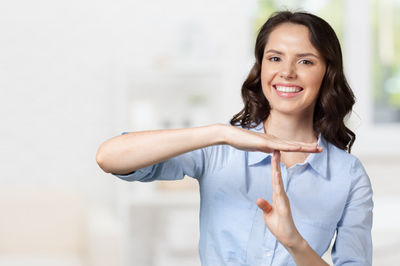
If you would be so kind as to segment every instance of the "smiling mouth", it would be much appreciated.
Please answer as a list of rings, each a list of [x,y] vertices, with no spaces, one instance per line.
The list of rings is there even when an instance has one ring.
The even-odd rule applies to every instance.
[[[298,86],[283,86],[273,85],[273,86],[278,92],[287,93],[297,93],[303,90],[304,89]]]

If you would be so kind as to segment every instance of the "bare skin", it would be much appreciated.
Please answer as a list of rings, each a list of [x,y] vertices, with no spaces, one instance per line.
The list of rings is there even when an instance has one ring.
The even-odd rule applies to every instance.
[[[321,152],[316,143],[308,143],[282,140],[273,136],[223,124],[215,124],[209,126],[190,128],[167,130],[161,130],[134,132],[119,136],[114,137],[106,141],[99,147],[96,157],[97,163],[106,173],[125,174],[168,159],[183,153],[208,146],[220,144],[227,144],[241,150],[271,152],[276,149],[288,152]]]

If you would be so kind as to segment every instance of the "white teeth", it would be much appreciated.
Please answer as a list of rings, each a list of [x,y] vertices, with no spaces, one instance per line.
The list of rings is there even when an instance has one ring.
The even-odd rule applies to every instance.
[[[276,89],[281,92],[286,92],[295,93],[301,91],[301,89],[297,87],[288,87],[280,86],[276,86]]]

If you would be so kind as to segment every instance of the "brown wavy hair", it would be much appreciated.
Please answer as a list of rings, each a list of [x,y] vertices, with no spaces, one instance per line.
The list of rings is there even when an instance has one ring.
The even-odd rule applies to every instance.
[[[261,65],[264,53],[264,49],[268,40],[269,34],[279,25],[283,23],[293,23],[303,25],[309,29],[310,35],[310,40],[313,45],[319,52],[326,62],[326,72],[324,76],[314,110],[313,124],[314,130],[317,134],[321,133],[325,139],[341,149],[351,152],[351,148],[355,140],[356,136],[344,123],[345,116],[350,113],[355,102],[355,98],[353,93],[346,80],[343,70],[342,52],[339,41],[334,31],[328,23],[319,17],[309,13],[303,12],[280,11],[273,14],[261,28],[256,39],[255,50],[255,62],[242,86],[241,92],[244,105],[243,109],[232,118],[230,122],[231,125],[239,125],[245,128],[254,128],[268,117],[271,109],[268,101],[263,93],[261,83]]]

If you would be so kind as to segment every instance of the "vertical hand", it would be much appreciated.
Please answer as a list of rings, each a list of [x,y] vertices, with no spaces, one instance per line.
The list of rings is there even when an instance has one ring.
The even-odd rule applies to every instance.
[[[269,229],[279,242],[280,242],[286,247],[291,247],[303,239],[295,226],[291,213],[289,200],[283,186],[280,167],[280,151],[274,150],[273,156],[271,161],[272,175],[272,183],[273,193],[272,197],[273,201],[271,206],[268,202],[261,198],[257,200],[258,207],[263,210],[265,223]]]

